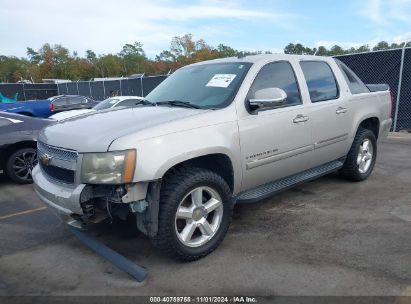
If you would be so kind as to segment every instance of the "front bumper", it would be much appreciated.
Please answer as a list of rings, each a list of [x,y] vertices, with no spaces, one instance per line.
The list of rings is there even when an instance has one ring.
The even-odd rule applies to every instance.
[[[39,198],[47,205],[59,214],[62,215],[70,216],[74,214],[83,215],[83,210],[80,204],[80,197],[82,192],[86,185],[84,184],[70,186],[62,184],[57,184],[50,181],[43,173],[38,165],[33,169],[32,174],[34,185],[34,189]]]

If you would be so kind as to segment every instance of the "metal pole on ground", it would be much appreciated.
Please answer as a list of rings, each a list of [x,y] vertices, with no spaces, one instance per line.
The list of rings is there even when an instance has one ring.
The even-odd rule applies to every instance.
[[[397,91],[397,96],[396,101],[394,118],[393,131],[396,132],[397,130],[397,124],[399,105],[401,92],[402,78],[404,65],[405,51],[408,42],[405,42],[403,47],[402,49],[401,62],[400,64],[399,79]]]

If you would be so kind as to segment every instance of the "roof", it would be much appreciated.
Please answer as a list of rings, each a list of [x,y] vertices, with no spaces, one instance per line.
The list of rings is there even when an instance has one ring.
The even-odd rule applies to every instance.
[[[241,57],[235,57],[221,58],[207,61],[199,62],[192,65],[208,63],[236,62],[242,63],[246,62],[253,63],[265,62],[270,61],[289,60],[293,59],[308,60],[322,60],[327,61],[332,60],[332,57],[319,56],[309,55],[304,55],[282,54],[261,54],[259,55],[252,55]]]

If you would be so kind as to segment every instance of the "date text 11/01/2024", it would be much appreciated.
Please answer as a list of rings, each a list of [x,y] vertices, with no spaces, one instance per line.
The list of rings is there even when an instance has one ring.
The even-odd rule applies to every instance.
[[[183,297],[150,297],[150,303],[257,303],[258,301],[256,297],[240,296],[227,297],[221,296],[217,297],[209,296],[203,296],[189,297],[185,296]]]

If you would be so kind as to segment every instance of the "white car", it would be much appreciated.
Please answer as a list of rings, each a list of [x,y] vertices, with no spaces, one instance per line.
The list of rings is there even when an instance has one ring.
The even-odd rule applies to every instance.
[[[115,96],[117,97],[112,97],[104,100],[99,103],[91,109],[80,109],[68,111],[60,112],[49,117],[50,118],[59,121],[76,116],[97,111],[104,110],[117,107],[130,107],[134,106],[139,102],[144,99],[144,97],[136,96]]]

